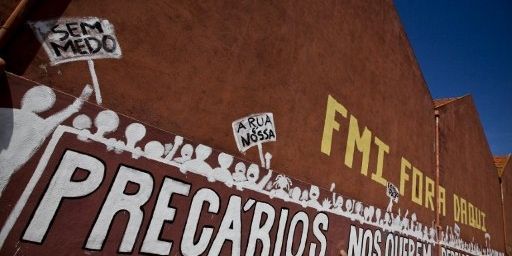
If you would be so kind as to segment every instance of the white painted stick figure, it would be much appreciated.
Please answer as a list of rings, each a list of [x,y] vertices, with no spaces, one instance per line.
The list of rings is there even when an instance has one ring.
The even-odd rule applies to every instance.
[[[108,140],[107,145],[107,150],[111,150],[115,149],[117,153],[122,153],[122,143],[113,138],[109,139],[105,138],[106,134],[110,133],[117,130],[119,123],[119,119],[118,115],[114,111],[108,110],[103,110],[95,117],[94,123],[97,129],[93,136],[100,140]]]
[[[32,87],[27,91],[23,97],[21,103],[21,109],[0,108],[0,123],[5,126],[10,125],[12,130],[3,130],[0,133],[0,143],[7,146],[0,152],[0,196],[10,178],[22,165],[28,161],[51,133],[64,121],[72,115],[78,112],[83,105],[84,101],[88,99],[92,92],[90,85],[85,86],[80,96],[71,105],[47,118],[42,118],[37,114],[48,110],[53,107],[56,101],[56,95],[52,89],[43,85]]]
[[[235,166],[235,170],[233,174],[232,173],[232,177],[235,183],[238,190],[242,190],[242,183],[246,181],[247,180],[246,175],[246,166],[244,162],[238,162]]]
[[[221,153],[218,155],[218,159],[219,167],[213,169],[213,173],[212,177],[214,181],[215,180],[225,183],[228,187],[232,186],[234,181],[231,172],[229,171],[229,167],[230,167],[233,161],[233,156],[230,155],[225,153]]]
[[[390,212],[386,212],[384,215],[383,221],[384,229],[385,230],[389,230],[388,228],[392,227],[391,226],[392,218],[392,214],[391,216]]]
[[[158,141],[149,141],[144,147],[144,153],[147,157],[155,159],[161,159],[164,153],[164,146]]]
[[[145,126],[139,123],[130,123],[132,124],[128,125],[125,131],[126,143],[126,147],[133,150],[132,157],[136,159],[137,159],[141,156],[142,152],[141,148],[140,147],[136,147],[136,143],[140,141],[144,137],[146,133],[146,129]]]
[[[336,185],[335,183],[331,183],[330,192],[332,192],[332,204],[333,210],[339,213],[343,212],[342,208],[343,204],[343,198],[341,195],[337,196],[336,197],[336,192],[334,192]]]
[[[258,181],[259,177],[260,170],[257,164],[252,164],[248,167],[246,175],[247,181],[243,183],[243,186],[257,191],[263,191],[265,186],[270,179],[272,175],[272,170],[269,170],[266,176],[264,176],[257,184],[256,182]]]
[[[90,118],[86,115],[84,114],[80,114],[82,115],[77,115],[73,120],[73,124],[72,122],[73,127],[79,130],[79,133],[76,138],[82,141],[88,141],[88,136],[92,135],[91,134],[90,130],[92,126],[92,122]]]
[[[325,210],[330,210],[332,208],[333,204],[329,198],[324,198],[324,200],[323,200],[321,205],[324,211]]]
[[[421,237],[421,239],[425,241],[428,240],[429,233],[428,228],[429,227],[425,226],[423,228],[423,232],[420,237]]]
[[[388,212],[392,212],[393,203],[397,203],[398,201],[398,197],[394,198],[389,198],[389,202],[386,210]]]
[[[126,141],[126,146],[131,149],[134,149],[137,142],[138,142],[144,137],[146,133],[146,129],[145,126],[139,123],[130,123],[132,124],[128,125],[125,131]]]
[[[341,214],[343,211],[343,203],[344,201],[343,196],[339,195],[336,198],[335,193],[333,193],[333,210],[339,214]]]
[[[391,221],[391,225],[394,230],[399,230],[399,229],[401,226],[401,210],[399,207],[398,212],[399,213],[395,216],[394,217],[392,212],[389,212],[392,218]]]
[[[171,144],[172,147],[169,153],[165,156],[165,160],[170,161],[172,160],[178,149],[182,144],[183,142],[183,137],[176,135],[174,139],[174,144]],[[192,152],[193,151],[190,151],[190,156]],[[183,151],[182,152],[183,154]]]
[[[368,206],[364,208],[364,220],[367,222],[372,222],[370,221],[374,218],[373,217],[375,210],[374,206]]]
[[[454,226],[454,232],[457,238],[460,238],[461,230],[459,226],[455,223]]]
[[[375,211],[375,222],[373,223],[379,224],[381,217],[381,209],[379,208],[378,207]]]
[[[318,187],[314,185],[312,185],[310,186],[309,195],[308,206],[311,207],[315,208],[320,209],[322,206],[318,200],[320,195],[320,192]]]
[[[183,163],[180,169],[181,172],[185,173],[188,171],[196,173],[208,178],[211,180],[210,175],[211,177],[213,169],[208,163],[205,162],[212,152],[212,148],[202,144],[199,144],[195,150],[195,158]]]
[[[299,203],[300,203],[301,191],[302,190],[298,187],[295,187],[291,189],[289,193],[291,199],[296,202]]]
[[[488,248],[490,248],[491,244],[490,245],[491,237],[489,233],[486,233],[484,234],[486,246]]]
[[[274,190],[273,188],[270,192],[270,196],[275,196],[282,199],[286,201],[290,199],[289,193],[290,187],[292,183],[291,179],[285,175],[281,174],[278,174],[273,183]]]
[[[190,160],[192,156],[193,150],[194,152],[193,146],[189,144],[185,144],[181,149],[180,152],[181,156],[174,159],[173,161],[177,162],[182,164],[183,163]],[[169,158],[169,156],[171,153],[169,153],[167,160],[173,157],[171,156]],[[170,151],[172,152],[172,150]]]
[[[406,230],[408,228],[409,224],[409,220],[408,216],[409,212],[407,209],[406,212],[402,218],[400,225],[401,224],[400,230]]]
[[[302,192],[302,194],[300,198],[301,204],[304,207],[308,206],[307,205],[307,203],[309,199],[309,191],[308,189],[304,189]]]
[[[354,216],[355,214],[355,219],[359,220],[359,221],[362,225],[364,217],[364,215],[363,217],[364,211],[363,204],[361,202],[357,201],[355,204],[354,209],[355,209]]]
[[[354,217],[352,212],[353,210],[353,200],[351,199],[347,199],[345,202],[345,207],[347,216],[353,221],[354,221]]]
[[[73,120],[72,124],[74,128],[81,130],[86,129],[90,129],[92,126],[92,122],[90,118],[87,115],[83,114],[79,114],[81,115],[77,115]]]
[[[117,130],[119,123],[119,119],[118,115],[114,111],[108,110],[104,110],[97,114],[94,122],[97,129],[94,135],[95,136],[99,139],[106,139],[105,135],[114,131]]]

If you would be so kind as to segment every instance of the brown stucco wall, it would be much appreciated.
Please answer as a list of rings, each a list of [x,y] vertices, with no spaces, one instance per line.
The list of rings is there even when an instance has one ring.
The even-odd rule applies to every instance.
[[[391,1],[265,2],[193,2],[155,3],[115,1],[57,3],[43,0],[28,19],[39,20],[64,16],[68,17],[95,16],[107,18],[114,24],[123,55],[121,60],[109,59],[95,61],[105,106],[166,130],[175,132],[255,162],[259,161],[256,148],[245,155],[238,153],[232,135],[231,122],[248,114],[267,111],[274,113],[279,141],[264,145],[264,150],[273,154],[272,168],[327,188],[334,182],[337,191],[385,208],[387,200],[383,186],[360,174],[360,156],[356,154],[352,170],[343,163],[349,118],[337,117],[342,129],[334,133],[331,157],[320,152],[327,98],[330,94],[356,116],[362,129],[366,126],[391,148],[384,161],[384,176],[395,185],[399,185],[400,161],[402,155],[433,178],[433,157],[432,146],[434,138],[433,112],[431,99]],[[50,67],[43,49],[29,47],[39,45],[26,24],[4,55],[10,71],[55,87],[77,96],[85,83],[91,82],[85,61]],[[433,211],[425,211],[405,197],[399,207],[414,210],[422,219],[433,220]],[[370,172],[376,168],[377,148],[373,144],[370,159]],[[66,10],[48,10],[48,6],[56,5]]]
[[[512,212],[511,208],[512,200],[512,162],[509,155],[509,159],[506,165],[504,166],[501,178],[501,185],[503,194],[504,210],[505,220],[506,244],[506,250],[509,255],[512,255]]]
[[[94,16],[108,19],[113,23],[123,54],[121,59],[94,60],[105,107],[167,131],[183,135],[190,139],[251,162],[259,162],[257,149],[250,149],[245,156],[238,152],[230,125],[236,119],[253,113],[272,112],[276,123],[277,142],[264,144],[264,150],[272,154],[272,169],[327,189],[335,182],[336,192],[384,209],[388,202],[384,186],[373,181],[370,176],[377,168],[376,136],[390,148],[383,161],[383,178],[399,187],[401,182],[401,158],[406,159],[426,177],[435,178],[434,154],[435,128],[432,100],[391,1],[332,1],[242,2],[236,1],[152,3],[118,1],[71,1],[47,0],[33,4],[27,19],[33,21],[65,17],[81,17]],[[493,248],[502,249],[502,225],[499,210],[499,188],[489,149],[471,98],[466,97],[439,108],[441,115],[441,183],[446,189],[446,217],[442,218],[441,227],[453,226],[453,193],[466,198],[484,211]],[[91,79],[85,61],[49,66],[48,58],[26,23],[20,29],[2,52],[9,71],[77,96]],[[356,149],[351,169],[344,163],[350,116],[356,116],[361,132],[366,126],[372,133],[368,176],[360,173],[362,158]],[[347,118],[337,113],[334,120],[341,125],[339,131],[334,131],[330,156],[321,152],[322,142],[329,94],[347,109]],[[413,189],[411,180],[405,183],[404,192],[393,211],[409,209],[409,216],[414,212],[422,223],[431,224],[435,217],[434,211],[411,201]],[[460,224],[464,240],[471,241],[473,237],[481,244],[485,244],[483,231]]]
[[[491,237],[490,244],[504,252],[503,243],[503,228],[502,213],[498,210],[501,203],[499,183],[496,171],[486,138],[481,125],[475,105],[471,96],[465,96],[437,108],[440,113],[440,174],[441,184],[447,189],[447,208],[446,217],[441,218],[441,224],[443,228],[457,224],[461,229],[461,237],[465,240],[472,240],[473,238],[481,244],[485,244],[485,233],[489,233]],[[485,221],[486,231],[472,227],[466,223],[454,222],[454,213],[455,209],[453,193],[463,198],[486,214]]]

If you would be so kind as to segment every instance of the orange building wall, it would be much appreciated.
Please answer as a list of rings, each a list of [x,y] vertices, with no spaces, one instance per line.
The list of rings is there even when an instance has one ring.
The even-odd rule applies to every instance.
[[[510,160],[510,156],[508,156],[508,161],[504,167],[503,167],[501,179],[501,185],[503,197],[504,209],[505,230],[506,234],[506,239],[505,243],[506,247],[506,251],[510,256],[512,253],[512,212],[511,208],[512,200],[512,163]]]
[[[495,167],[473,100],[471,96],[465,96],[437,108],[440,113],[440,174],[441,184],[447,189],[447,207],[446,216],[440,220],[444,230],[455,223],[461,228],[461,237],[466,240],[474,239],[482,244],[486,244],[485,233],[490,233],[490,244],[503,251],[503,226],[502,215],[499,210],[500,200],[500,189]],[[469,219],[469,202],[481,212],[472,211],[480,217],[482,225],[472,224]],[[462,199],[466,201],[466,218],[463,222],[463,206]],[[483,218],[481,213],[485,214],[485,229]]]
[[[334,182],[339,192],[363,198],[382,207],[386,207],[385,187],[371,180],[371,171],[376,169],[378,147],[372,142],[368,177],[360,174],[361,156],[355,154],[353,168],[348,168],[344,163],[345,148],[350,115],[357,117],[361,131],[365,126],[391,149],[383,161],[385,178],[399,186],[400,160],[402,156],[426,173],[433,177],[433,162],[432,143],[434,134],[432,100],[420,72],[391,1],[300,2],[258,3],[233,2],[199,3],[182,2],[146,4],[117,1],[96,2],[70,2],[61,15],[65,17],[97,16],[109,19],[114,25],[123,54],[121,60],[107,59],[95,61],[105,106],[166,130],[178,133],[255,162],[259,161],[257,150],[251,150],[245,155],[237,153],[230,122],[252,113],[273,112],[276,123],[277,142],[264,144],[264,150],[273,154],[272,167],[303,180],[328,188]],[[82,61],[49,66],[46,54],[42,49],[25,47],[39,44],[26,24],[10,45],[6,57],[8,70],[76,95],[90,79],[86,63]],[[333,134],[332,153],[329,157],[321,151],[327,100],[330,94],[349,111],[347,118],[337,115],[341,130]],[[53,6],[53,1],[47,1],[35,7],[28,20],[55,18],[46,6]],[[433,219],[433,211],[424,211],[406,198],[400,202],[404,208],[414,208],[422,218]]]
[[[107,19],[113,24],[123,54],[121,59],[102,59],[94,61],[103,99],[103,106],[164,130],[172,132],[251,162],[259,163],[258,151],[254,148],[243,154],[237,151],[231,124],[234,120],[254,113],[273,112],[278,141],[262,145],[264,150],[272,154],[272,169],[326,189],[335,184],[334,191],[385,209],[389,202],[383,182],[390,182],[401,189],[400,199],[392,211],[417,215],[418,219],[430,226],[435,219],[434,207],[429,205],[426,181],[435,179],[435,123],[432,99],[402,27],[392,1],[326,1],[243,2],[235,1],[195,2],[183,1],[151,3],[118,1],[72,1],[47,0],[38,2],[31,7],[27,20],[33,21],[67,17],[82,17],[93,16]],[[502,234],[497,193],[498,187],[488,146],[471,100],[466,99],[438,108],[441,112],[441,185],[446,188],[446,215],[440,225],[453,227],[453,193],[465,197],[486,212],[493,247],[501,248],[499,244]],[[8,71],[56,88],[77,96],[91,79],[85,60],[51,66],[45,53],[28,25],[24,22],[0,55],[6,60]],[[350,122],[362,133],[366,127],[370,133],[368,172],[362,170],[363,155],[355,148],[351,167],[346,162]],[[461,225],[466,240],[475,239],[485,245],[484,231]],[[327,115],[334,105],[328,105],[329,99],[347,110],[345,116],[338,109],[333,118]],[[413,172],[423,179],[413,182]],[[378,166],[380,151],[382,168]]]

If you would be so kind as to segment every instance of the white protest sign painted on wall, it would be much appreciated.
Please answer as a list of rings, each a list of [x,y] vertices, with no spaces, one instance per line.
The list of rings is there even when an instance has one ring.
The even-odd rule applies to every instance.
[[[389,199],[389,202],[387,207],[387,211],[391,212],[394,204],[398,203],[399,197],[399,191],[397,187],[393,184],[389,182],[387,182],[386,190],[386,194]]]
[[[258,113],[237,120],[232,123],[233,132],[238,149],[242,152],[244,152],[253,146],[266,142],[272,141],[276,141],[276,133],[274,121],[272,113]]]
[[[389,182],[387,182],[387,186],[386,193],[389,198],[394,200],[399,198],[399,191],[397,187],[393,184]]]
[[[275,125],[272,113],[258,113],[237,120],[232,123],[233,132],[238,149],[243,153],[253,146],[257,145],[259,153],[262,168],[263,167],[270,168],[270,162],[271,154],[267,153],[264,157],[263,152],[262,143],[273,141],[276,141],[276,135]]]
[[[84,17],[82,18],[65,18],[56,20],[52,20],[31,22],[30,24],[36,35],[49,57],[52,65],[73,61],[104,58],[120,58],[122,53],[114,32],[114,27],[108,20],[95,17]]]
[[[91,75],[97,103],[101,105],[102,101],[98,80],[92,59],[113,58],[121,58],[122,54],[119,44],[114,31],[114,27],[108,20],[95,17],[83,17],[81,18],[63,18],[54,20],[38,21],[29,23],[48,56],[50,60],[50,65],[55,65],[67,62],[83,60],[87,60],[89,69]]]

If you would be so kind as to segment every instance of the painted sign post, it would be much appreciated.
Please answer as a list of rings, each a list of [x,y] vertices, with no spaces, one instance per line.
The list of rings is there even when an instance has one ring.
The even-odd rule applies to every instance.
[[[262,147],[262,143],[276,141],[276,132],[275,125],[272,113],[259,113],[244,117],[233,122],[232,125],[233,132],[238,149],[243,152],[256,145],[258,148],[261,164],[262,167],[269,166],[271,155],[264,156]]]
[[[101,105],[102,99],[99,84],[96,74],[93,59],[110,58],[121,58],[122,52],[114,31],[114,26],[107,20],[95,17],[84,17],[82,18],[64,18],[56,20],[51,20],[31,22],[30,24],[36,36],[41,43],[50,60],[50,65],[55,65],[67,62],[83,60],[87,60],[89,70],[91,75],[97,103]]]

